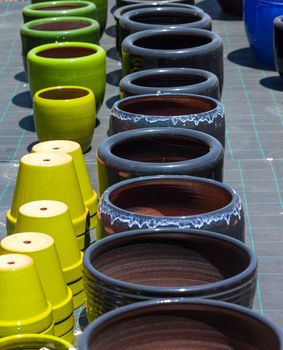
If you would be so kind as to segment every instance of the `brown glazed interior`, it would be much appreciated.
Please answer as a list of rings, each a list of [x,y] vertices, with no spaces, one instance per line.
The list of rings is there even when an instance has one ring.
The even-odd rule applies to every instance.
[[[78,20],[78,21],[73,20],[71,21],[65,21],[61,20],[63,21],[52,21],[36,25],[29,27],[33,30],[42,31],[58,31],[73,30],[87,27],[91,25],[91,23],[90,22]]]
[[[71,4],[69,5],[64,5],[48,6],[36,8],[36,10],[43,11],[53,11],[70,10],[84,7],[87,5],[83,4],[77,4],[71,5]]]
[[[140,47],[147,49],[162,50],[173,50],[188,49],[202,46],[207,44],[211,42],[211,39],[203,36],[197,36],[185,34],[179,34],[175,32],[170,33],[169,31],[164,34],[147,35],[144,37],[138,39],[134,41],[134,45]]]
[[[96,50],[90,48],[84,47],[78,47],[72,46],[68,47],[66,46],[64,47],[60,47],[52,48],[41,51],[37,53],[37,56],[48,58],[61,59],[76,58],[88,56],[96,53]]]
[[[161,74],[157,74],[153,75],[145,76],[132,80],[132,84],[139,86],[152,87],[176,87],[192,85],[201,83],[207,80],[206,78],[201,76],[187,75],[185,73],[179,74],[168,74],[165,73]]]
[[[100,254],[92,258],[92,264],[98,271],[106,275],[121,281],[137,284],[150,286],[183,288],[191,286],[208,284],[226,279],[236,275],[243,271],[248,267],[250,260],[248,254],[243,251],[239,248],[224,241],[202,236],[190,236],[190,234],[185,232],[184,234],[158,233],[153,233],[142,238],[130,238],[127,243],[117,242],[115,247],[106,248]]]
[[[195,139],[183,136],[173,135],[167,135],[151,136],[149,135],[145,137],[139,137],[125,141],[115,145],[111,150],[112,154],[120,158],[136,161],[145,162],[153,162],[157,163],[174,162],[189,160],[203,156],[209,153],[209,145],[205,144],[205,143]]]
[[[186,216],[203,214],[220,209],[226,206],[231,202],[232,196],[226,189],[205,182],[180,179],[164,179],[146,180],[142,180],[129,184],[123,185],[112,191],[109,196],[110,202],[116,206],[125,210],[147,216]]]
[[[126,112],[144,115],[163,116],[177,116],[194,114],[206,112],[210,111],[216,108],[216,104],[215,102],[204,97],[191,96],[171,95],[173,96],[166,95],[160,96],[151,96],[137,97],[129,99],[122,101],[118,104],[119,109]]]
[[[51,100],[67,100],[80,98],[88,95],[90,93],[87,91],[82,89],[76,88],[54,88],[54,89],[42,92],[39,95],[40,98]]]
[[[103,325],[93,330],[88,342],[88,350],[141,350],[264,350],[268,349],[277,350],[281,349],[278,337],[272,329],[260,322],[246,315],[227,309],[220,309],[214,306],[204,305],[194,305],[190,304],[172,305],[164,304],[157,307],[129,311],[121,317],[114,318]]]
[[[164,13],[155,12],[144,14],[137,14],[130,17],[131,20],[140,23],[162,25],[176,25],[192,23],[200,20],[201,16],[196,13],[195,14],[185,13],[175,13],[173,9],[170,13]]]

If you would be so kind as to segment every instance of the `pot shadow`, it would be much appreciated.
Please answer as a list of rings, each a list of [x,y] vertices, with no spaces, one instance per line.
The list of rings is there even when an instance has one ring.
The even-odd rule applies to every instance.
[[[119,95],[117,95],[110,97],[106,102],[106,106],[111,110],[112,107],[114,103],[120,99]]]
[[[202,10],[210,15],[212,19],[216,20],[233,21],[237,21],[241,20],[241,16],[235,16],[231,14],[224,12],[218,3],[217,0],[205,0],[196,4],[196,6],[202,9]]]
[[[100,124],[101,123],[99,119],[99,118],[96,117],[95,124],[95,128],[97,128]]]
[[[250,68],[258,69],[261,70],[273,71],[275,70],[257,62],[250,48],[249,47],[245,47],[245,48],[238,49],[230,52],[227,56],[228,60],[236,64]]]
[[[21,82],[26,83],[28,82],[26,76],[25,72],[23,71],[19,73],[17,73],[14,77],[14,79]]]
[[[38,139],[37,141],[34,141],[28,145],[26,149],[27,149],[27,150],[30,154],[32,151],[33,146],[39,143]]]
[[[106,80],[108,84],[115,86],[119,86],[120,81],[122,78],[122,70],[120,69],[113,71],[107,74],[106,76]]]
[[[282,78],[279,77],[281,76],[269,76],[271,77],[266,77],[260,80],[259,82],[263,87],[277,91],[283,91],[283,82]]]
[[[111,26],[107,28],[106,27],[105,33],[109,36],[115,38],[116,36],[116,25],[113,25]]]
[[[117,8],[116,4],[110,9],[110,13],[113,14]]]
[[[24,91],[14,96],[12,99],[13,104],[20,107],[29,108],[31,109],[33,107],[32,105],[32,101],[31,96],[29,91]]]
[[[108,49],[106,53],[108,55],[106,56],[114,60],[119,61],[120,61],[120,56],[117,52],[116,47],[111,47],[113,48]]]
[[[83,308],[80,313],[79,316],[78,321],[79,319],[79,325],[81,330],[84,331],[87,326],[88,326],[88,322],[87,317],[86,310],[87,309]]]
[[[33,115],[28,115],[20,120],[18,124],[22,129],[32,132],[36,132],[33,118]]]

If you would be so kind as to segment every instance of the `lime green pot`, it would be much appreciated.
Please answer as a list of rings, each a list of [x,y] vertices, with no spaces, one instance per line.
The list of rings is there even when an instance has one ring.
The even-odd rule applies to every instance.
[[[22,55],[25,70],[27,73],[27,68],[26,57],[28,52],[35,47],[45,44],[57,42],[72,42],[76,41],[81,42],[87,42],[97,44],[99,44],[100,32],[100,25],[96,20],[84,17],[59,17],[55,18],[45,18],[24,23],[21,29]]]
[[[106,78],[106,55],[104,49],[97,45],[88,43],[76,42],[63,42],[61,43],[53,43],[39,46],[29,51],[27,58],[28,73],[28,77],[31,95],[33,96],[37,91],[48,87],[72,85],[86,87],[93,91],[96,101],[97,111],[103,102],[105,90]]]
[[[47,1],[35,4],[32,4],[24,7],[22,12],[24,21],[25,23],[29,21],[49,17],[63,17],[68,16],[85,17],[89,18],[96,19],[97,15],[96,7],[94,3],[87,1],[67,1]]]
[[[107,18],[108,4],[107,0],[88,0],[96,5],[97,13],[97,20],[100,24],[101,28],[101,34],[103,33],[106,26]],[[46,0],[34,0],[30,1],[34,4],[35,3],[39,3],[44,1]],[[56,0],[59,1],[63,1],[61,0]],[[78,0],[74,0],[72,1],[76,1]]]
[[[11,350],[35,349],[47,348],[57,350],[75,350],[75,347],[70,343],[61,338],[49,335],[31,334],[19,334],[21,335],[16,335],[5,337],[0,340],[0,349]]]
[[[58,140],[71,140],[79,143],[84,153],[90,148],[95,126],[95,98],[93,93],[90,89],[74,86],[63,86],[61,87],[54,87],[38,90],[34,96],[34,118],[35,126],[39,141]]]

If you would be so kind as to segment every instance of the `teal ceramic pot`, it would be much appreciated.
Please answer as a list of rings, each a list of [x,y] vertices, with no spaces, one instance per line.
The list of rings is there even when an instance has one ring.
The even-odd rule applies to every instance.
[[[25,23],[29,21],[49,17],[56,17],[69,16],[84,17],[96,19],[97,15],[97,12],[95,4],[88,1],[51,1],[43,2],[36,4],[32,4],[24,7],[22,12],[24,21]]]
[[[96,5],[97,13],[97,20],[100,24],[101,30],[101,34],[102,34],[106,26],[107,18],[108,4],[107,0],[88,0],[91,2],[95,4]],[[47,0],[33,0],[30,2],[35,3],[39,3]],[[58,0],[56,1],[60,1],[62,0]],[[74,0],[76,1],[78,0]]]
[[[99,44],[100,32],[100,24],[95,20],[84,17],[60,17],[56,18],[45,18],[28,22],[21,27],[21,34],[22,50],[23,62],[26,73],[27,69],[26,57],[28,52],[35,47],[45,44],[56,42],[74,41],[94,43],[95,44]]]
[[[28,78],[30,87],[30,91],[32,96],[39,90],[49,87],[68,85],[73,85],[86,87],[92,90],[95,96],[97,111],[101,105],[104,97],[106,80],[106,55],[104,49],[97,45],[88,43],[76,42],[66,42],[62,43],[53,43],[39,46],[29,51],[27,58],[28,74]]]

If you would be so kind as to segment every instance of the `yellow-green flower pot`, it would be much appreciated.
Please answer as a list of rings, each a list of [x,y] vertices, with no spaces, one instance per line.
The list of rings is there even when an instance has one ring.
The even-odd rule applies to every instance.
[[[21,334],[19,335],[15,335],[7,337],[0,339],[0,349],[11,350],[37,349],[50,348],[54,350],[75,350],[75,347],[69,342],[61,338],[49,335],[33,334]]]

